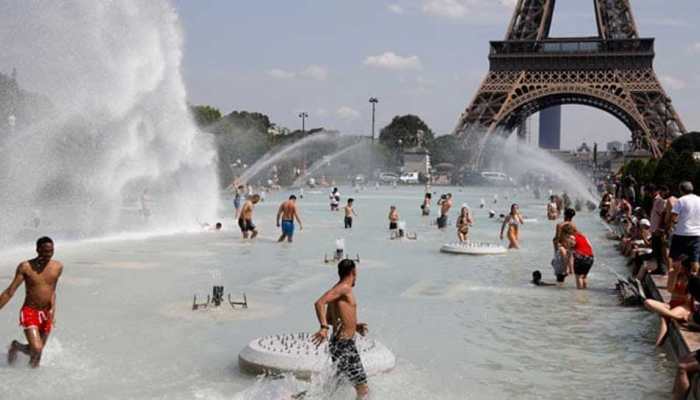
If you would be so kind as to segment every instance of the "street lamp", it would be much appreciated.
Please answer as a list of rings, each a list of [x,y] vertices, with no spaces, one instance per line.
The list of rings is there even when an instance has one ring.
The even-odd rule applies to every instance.
[[[305,133],[305,119],[309,117],[308,113],[304,112],[300,112],[302,113],[299,113],[299,116],[302,120],[302,134]]]
[[[371,102],[372,112],[372,124],[371,128],[372,136],[371,135],[372,141],[374,141],[375,135],[375,107],[378,102],[379,102],[378,98],[374,97],[370,97],[369,102],[370,104]]]

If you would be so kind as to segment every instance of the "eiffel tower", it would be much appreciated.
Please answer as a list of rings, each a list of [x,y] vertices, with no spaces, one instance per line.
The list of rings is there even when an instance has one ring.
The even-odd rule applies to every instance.
[[[479,165],[484,139],[493,134],[506,135],[520,127],[529,116],[543,109],[564,104],[578,104],[592,106],[612,114],[630,129],[633,149],[645,149],[655,158],[660,157],[673,139],[687,132],[653,70],[654,50],[654,39],[639,37],[629,0],[593,0],[598,30],[597,37],[573,38],[551,38],[549,34],[556,0],[519,0],[504,41],[490,42],[490,70],[468,108],[461,115],[454,134],[464,139],[469,163],[473,166]]]

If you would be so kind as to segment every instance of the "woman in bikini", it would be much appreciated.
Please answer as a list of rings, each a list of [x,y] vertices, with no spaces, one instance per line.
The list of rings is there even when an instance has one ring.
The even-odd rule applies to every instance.
[[[510,213],[506,216],[502,225],[500,233],[500,239],[503,240],[503,234],[506,226],[508,226],[509,249],[519,249],[519,226],[523,224],[523,220],[522,216],[519,211],[519,206],[516,204],[512,204]]]
[[[462,243],[468,242],[468,238],[469,228],[471,224],[472,226],[473,220],[469,208],[464,204],[461,209],[460,214],[457,220],[457,225],[456,223],[458,239]]]

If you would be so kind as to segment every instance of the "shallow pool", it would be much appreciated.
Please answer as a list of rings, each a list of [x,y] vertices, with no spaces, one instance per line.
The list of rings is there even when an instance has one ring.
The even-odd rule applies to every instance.
[[[355,198],[358,216],[352,230],[343,230],[342,215],[328,211],[326,191],[308,191],[299,204],[305,229],[296,235],[294,244],[276,244],[275,211],[288,192],[273,194],[255,210],[261,238],[253,242],[242,242],[228,206],[224,232],[185,233],[128,240],[102,240],[56,245],[56,257],[67,266],[58,289],[57,324],[39,370],[29,370],[20,357],[20,366],[9,367],[0,359],[1,399],[276,399],[301,389],[310,389],[310,398],[325,398],[321,383],[300,382],[293,379],[262,380],[239,373],[236,355],[251,339],[268,334],[316,330],[317,326],[312,303],[337,280],[335,266],[323,264],[324,254],[332,255],[336,238],[344,238],[349,253],[361,255],[356,291],[360,320],[369,323],[371,334],[392,350],[398,359],[394,371],[370,379],[371,389],[377,399],[562,399],[666,399],[670,390],[674,364],[653,347],[656,319],[638,309],[620,307],[612,290],[617,274],[626,275],[624,263],[604,236],[605,230],[594,214],[582,213],[575,219],[580,229],[589,235],[597,255],[588,291],[576,291],[571,280],[565,289],[534,287],[528,284],[532,270],[539,269],[552,281],[550,262],[553,224],[544,219],[544,200],[535,200],[529,193],[477,188],[449,188],[456,198],[448,230],[441,232],[420,216],[421,188],[369,188],[357,194],[350,187],[341,189],[344,204],[348,194]],[[522,249],[502,256],[469,257],[439,253],[441,244],[455,240],[454,222],[461,202],[475,207],[476,223],[470,234],[475,241],[497,241],[499,225],[478,208],[481,197],[490,202],[497,192],[501,203],[486,206],[504,214],[512,200],[520,203],[526,216],[539,219],[522,227]],[[246,294],[251,307],[247,310],[190,311],[193,294],[206,295],[216,283],[237,299]],[[0,313],[0,341],[8,343],[21,335],[16,316],[23,297],[23,288]],[[389,205],[396,205],[409,231],[418,233],[418,241],[390,241],[387,217]],[[25,252],[4,252],[0,261],[0,285],[7,285],[19,260],[33,256],[33,243],[27,243]],[[354,398],[350,389],[337,393],[334,398]]]

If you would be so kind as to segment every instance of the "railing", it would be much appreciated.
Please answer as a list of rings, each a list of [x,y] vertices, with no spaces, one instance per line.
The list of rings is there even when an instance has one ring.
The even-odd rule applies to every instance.
[[[629,39],[603,40],[595,38],[591,39],[551,39],[540,41],[495,41],[491,42],[490,57],[507,56],[530,55],[568,55],[572,54],[593,55],[633,55],[650,56],[654,54],[654,39]]]

